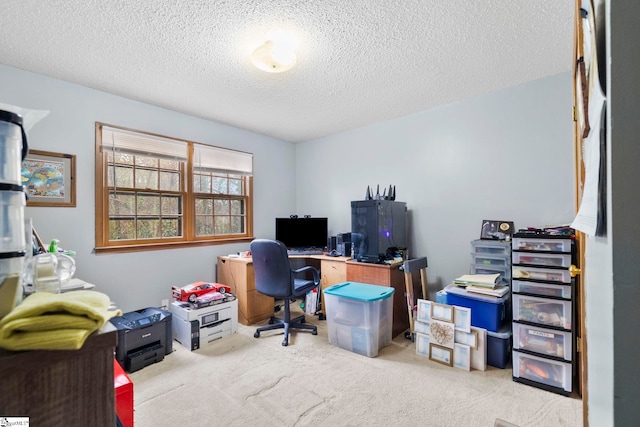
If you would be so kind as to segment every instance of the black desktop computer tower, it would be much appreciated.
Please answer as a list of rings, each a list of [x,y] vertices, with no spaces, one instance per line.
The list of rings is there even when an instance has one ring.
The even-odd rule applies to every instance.
[[[353,247],[354,257],[358,261],[375,263],[383,261],[391,250],[406,249],[408,232],[406,203],[388,200],[351,201],[351,242]]]

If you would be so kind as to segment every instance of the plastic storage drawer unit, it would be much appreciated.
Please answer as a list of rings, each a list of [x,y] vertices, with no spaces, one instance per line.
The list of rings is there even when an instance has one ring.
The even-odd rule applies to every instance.
[[[571,239],[562,239],[546,238],[544,239],[532,237],[513,237],[512,242],[514,251],[519,250],[531,250],[543,252],[560,252],[571,253]]]
[[[471,256],[472,264],[487,266],[487,265],[492,266],[506,267],[511,265],[511,256],[506,255],[500,255],[482,254],[472,253]]]
[[[379,349],[391,343],[392,335],[393,299],[394,288],[354,282],[347,282],[334,285],[324,290],[324,295],[326,307],[326,317],[328,329],[329,343],[350,351],[370,357],[377,356]]]
[[[569,268],[571,264],[571,254],[540,253],[532,252],[522,252],[514,251],[512,255],[513,260],[513,264],[521,264],[542,266],[559,267]]]
[[[510,256],[511,252],[511,244],[507,242],[486,240],[479,239],[471,241],[472,251],[473,253],[480,254],[503,255]]]
[[[518,265],[514,265],[512,268],[512,275],[513,279],[529,279],[549,282],[566,283],[571,283],[571,278],[568,269],[557,269],[533,267]]]
[[[571,332],[553,330],[549,329],[516,323],[513,323],[513,333],[514,337],[513,348],[517,350],[524,350],[537,353],[543,355],[562,358],[568,361],[572,361],[572,336]]]
[[[527,281],[513,280],[512,283],[512,292],[515,293],[529,294],[544,297],[551,297],[571,299],[572,297],[572,292],[571,285],[543,283]]]
[[[550,326],[562,328],[570,330],[572,325],[572,301],[552,299],[513,294],[513,320],[533,323],[545,326]]]
[[[468,292],[463,288],[453,285],[449,285],[445,288],[447,293],[447,304],[457,306],[471,308],[471,325],[481,328],[487,329],[487,331],[496,332],[500,331],[505,324],[510,320],[510,307],[507,307],[510,301],[510,295],[508,294],[500,298],[475,294]]]
[[[517,382],[529,383],[527,381],[534,383],[529,385],[541,386],[540,385],[548,386],[548,390],[567,395],[572,391],[572,364],[567,362],[562,362],[548,359],[518,352],[513,350],[513,380]]]

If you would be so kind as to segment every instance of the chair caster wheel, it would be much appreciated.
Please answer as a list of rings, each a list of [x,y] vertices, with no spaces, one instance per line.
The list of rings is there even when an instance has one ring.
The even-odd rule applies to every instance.
[[[268,323],[270,324],[274,324],[275,323],[273,319],[270,319]]]
[[[406,339],[414,341],[413,340],[413,334],[410,332],[408,331],[404,333],[405,340]]]
[[[300,321],[300,323],[306,323],[306,319],[304,318],[303,317]]]
[[[282,342],[282,346],[288,346],[288,341],[286,340]]]
[[[254,334],[254,338],[259,338],[260,336],[260,332],[255,332]]]
[[[274,307],[274,312],[279,312],[281,310],[281,306],[279,305],[278,305]]]
[[[321,312],[318,316],[318,319],[321,320],[326,320],[326,316],[322,313]]]
[[[317,335],[317,330],[313,330],[312,333],[312,335]]]

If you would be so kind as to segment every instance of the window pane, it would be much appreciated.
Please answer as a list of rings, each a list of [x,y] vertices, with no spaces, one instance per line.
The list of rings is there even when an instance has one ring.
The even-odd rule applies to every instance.
[[[196,236],[207,236],[213,234],[213,216],[207,216],[197,215],[196,218]]]
[[[231,233],[234,234],[243,234],[245,229],[244,224],[244,217],[236,216],[232,216],[234,217],[231,217],[232,222],[232,226]]]
[[[229,182],[229,189],[228,194],[233,195],[242,195],[242,181],[238,179],[230,179]]]
[[[115,158],[112,152],[109,152],[108,155],[109,161],[112,163],[116,163],[129,165],[133,165],[133,155],[127,153],[123,153],[119,152],[115,153]]]
[[[225,234],[229,234],[231,233],[230,222],[230,218],[227,216],[216,216],[215,219],[215,233],[216,235]]]
[[[213,201],[210,199],[197,198],[195,202],[196,210],[196,214],[207,214],[211,215],[213,212]]]
[[[178,237],[182,236],[181,229],[181,220],[176,218],[175,219],[162,219],[162,237],[166,238],[169,237]]]
[[[160,215],[160,195],[139,194],[137,198],[137,215]]]
[[[227,194],[228,190],[227,185],[228,181],[226,177],[223,178],[219,177],[215,177],[213,181],[213,193],[216,194]]]
[[[177,160],[159,159],[160,163],[160,168],[165,169],[170,169],[178,171],[180,168],[180,164],[181,162]]]
[[[214,215],[229,215],[230,211],[230,205],[229,200],[220,200],[216,199],[215,201],[214,199]]]
[[[211,177],[206,175],[194,175],[194,191],[204,193],[211,193]]]
[[[111,187],[120,187],[133,188],[133,168],[128,167],[116,166],[109,166],[108,173],[108,185]],[[115,171],[115,186],[114,183],[114,169]]]
[[[177,196],[168,196],[164,195],[166,196],[162,196],[161,202],[162,216],[173,215],[178,215],[182,213],[181,204],[181,197]]]
[[[141,189],[145,189],[158,190],[158,170],[140,169],[136,169],[135,179],[136,183],[135,187]]]
[[[176,191],[180,191],[180,174],[176,172],[170,172],[160,171],[160,190]]]
[[[130,193],[123,193],[119,192],[109,194],[109,210],[110,216],[128,216],[135,215],[135,195]]]
[[[232,200],[230,201],[231,207],[231,211],[229,212],[233,215],[240,215],[244,214],[244,202],[240,200]]]
[[[130,219],[113,219],[113,218],[109,220],[109,240],[114,240],[135,239],[135,224],[134,220]]]
[[[135,158],[135,162],[136,166],[144,166],[154,168],[158,168],[159,164],[159,160],[158,158],[136,155]]]
[[[137,224],[137,239],[152,239],[161,237],[160,226],[160,220],[156,219],[138,219]]]

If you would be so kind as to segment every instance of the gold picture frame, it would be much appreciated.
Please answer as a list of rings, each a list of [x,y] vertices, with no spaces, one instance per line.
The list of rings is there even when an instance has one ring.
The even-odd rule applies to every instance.
[[[436,362],[443,364],[447,366],[453,366],[453,349],[441,346],[433,343],[429,343],[429,359]]]
[[[75,182],[75,176],[76,170],[75,155],[37,150],[30,150],[22,163],[22,183],[27,196],[27,206],[64,207],[76,207]]]

